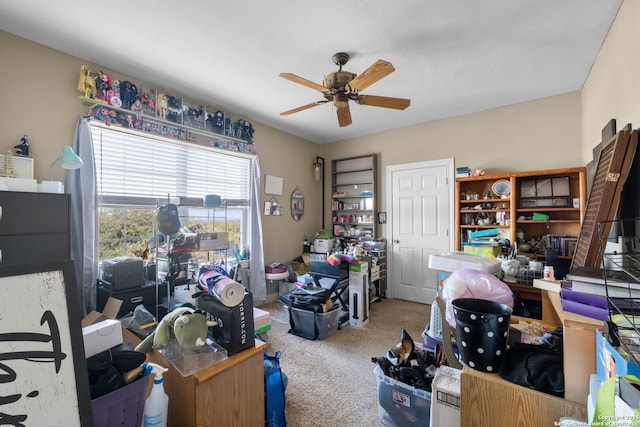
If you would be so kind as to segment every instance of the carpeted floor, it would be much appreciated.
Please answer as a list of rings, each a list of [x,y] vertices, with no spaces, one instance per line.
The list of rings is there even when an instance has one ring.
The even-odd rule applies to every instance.
[[[373,372],[376,365],[371,362],[371,357],[382,356],[400,341],[401,332],[404,328],[416,342],[422,342],[422,333],[430,318],[430,306],[394,299],[385,299],[372,304],[369,324],[362,328],[351,327],[347,324],[323,340],[308,340],[288,333],[289,326],[283,306],[277,302],[259,307],[271,313],[272,327],[266,337],[270,345],[268,352],[281,351],[281,369],[289,377],[286,393],[286,417],[288,427],[383,426],[378,414],[377,379]]]

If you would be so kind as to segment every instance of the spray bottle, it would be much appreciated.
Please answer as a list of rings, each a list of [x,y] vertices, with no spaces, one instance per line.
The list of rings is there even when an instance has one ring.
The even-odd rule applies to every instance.
[[[163,383],[163,373],[169,370],[168,369],[154,363],[149,362],[145,364],[147,368],[151,368],[151,373],[155,375],[152,389],[145,403],[143,421],[143,427],[166,427],[167,425],[169,396],[165,393]]]

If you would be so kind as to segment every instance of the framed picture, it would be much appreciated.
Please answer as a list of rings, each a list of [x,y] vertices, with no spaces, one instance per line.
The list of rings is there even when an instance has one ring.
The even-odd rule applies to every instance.
[[[386,212],[378,212],[378,224],[386,224],[387,219]]]
[[[0,419],[12,425],[40,425],[89,426],[93,425],[88,376],[83,343],[81,324],[81,306],[78,299],[73,263],[69,261],[50,265],[0,268],[0,311],[2,318],[0,325],[0,373],[3,378],[0,388],[3,399]]]
[[[265,194],[276,195],[283,195],[283,179],[284,178],[270,175],[266,175],[265,184]]]

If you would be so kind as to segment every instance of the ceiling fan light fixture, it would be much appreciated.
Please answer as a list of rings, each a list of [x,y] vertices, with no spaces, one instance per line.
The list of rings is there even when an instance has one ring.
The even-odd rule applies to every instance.
[[[334,97],[334,106],[338,108],[348,106],[348,102],[349,98],[347,96],[344,92],[340,93],[337,93]]]
[[[349,126],[352,122],[349,104],[349,100],[354,100],[357,104],[370,106],[403,110],[411,104],[409,99],[369,95],[363,95],[362,91],[396,70],[389,61],[378,60],[358,75],[341,69],[349,61],[349,54],[342,52],[334,54],[333,60],[340,70],[324,75],[323,86],[291,73],[280,73],[279,77],[310,88],[320,92],[325,99],[280,113],[280,115],[289,115],[332,101],[336,109],[339,127]]]
[[[344,90],[345,86],[352,80],[356,77],[356,74],[346,71],[338,71],[325,75],[323,79],[323,83],[325,88],[335,90]]]

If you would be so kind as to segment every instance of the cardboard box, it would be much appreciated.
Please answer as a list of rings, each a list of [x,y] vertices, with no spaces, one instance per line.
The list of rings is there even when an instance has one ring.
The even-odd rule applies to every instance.
[[[448,366],[441,366],[438,370],[432,382],[431,410],[430,415],[430,425],[442,427],[460,427],[460,378],[461,370],[456,369]]]
[[[369,279],[368,262],[360,262],[353,264],[349,264],[349,325],[357,327],[365,327],[369,322]]]
[[[229,249],[229,233],[225,232],[210,232],[208,233],[198,233],[196,237],[196,249],[201,250],[222,250]]]
[[[87,314],[81,321],[85,353],[85,357],[87,358],[113,347],[123,343],[123,329],[121,323],[115,319],[122,304],[122,301],[113,298],[109,298],[102,312],[94,310]]]
[[[372,265],[370,271],[370,281],[373,282],[379,280],[380,276],[380,266],[378,265]]]
[[[123,342],[122,328],[121,323],[117,320],[111,319],[107,319],[82,328],[85,353],[85,357],[90,357],[120,344]]]
[[[123,302],[120,300],[113,298],[109,298],[106,303],[104,308],[103,308],[102,312],[96,310],[92,311],[83,318],[81,322],[81,325],[83,328],[101,321],[109,319],[115,319],[118,313]]]
[[[610,344],[604,335],[600,330],[596,330],[596,372],[600,379],[603,381],[616,375],[631,375],[640,376],[640,365],[636,363],[633,359],[629,360],[622,355],[623,349],[617,349]]]
[[[12,178],[0,177],[0,191],[13,191],[32,192],[36,192],[38,189],[38,185],[36,179]]]

